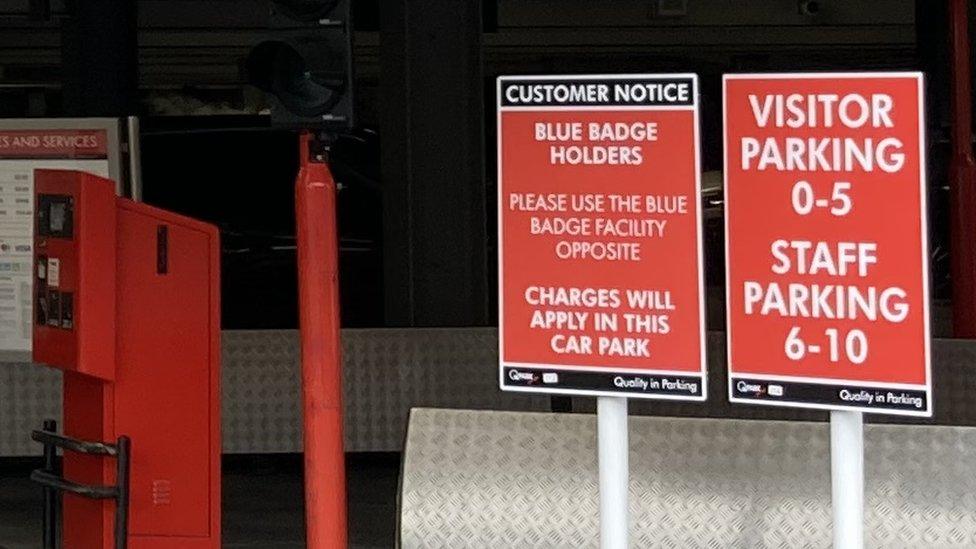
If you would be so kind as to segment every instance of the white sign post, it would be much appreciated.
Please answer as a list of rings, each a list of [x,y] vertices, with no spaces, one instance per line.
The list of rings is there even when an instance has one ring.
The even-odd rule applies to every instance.
[[[864,457],[863,414],[858,411],[835,410],[830,412],[832,498],[833,524],[833,545],[835,549],[864,549],[863,519],[864,495]]]
[[[597,397],[599,481],[600,509],[600,529],[601,549],[627,549],[629,545],[629,451],[628,428],[628,402],[626,397]]]
[[[730,402],[830,410],[833,541],[835,549],[864,548],[864,454],[863,413],[930,417],[932,413],[928,280],[924,98],[921,73],[824,73],[724,75],[723,90],[724,107],[727,310]]]

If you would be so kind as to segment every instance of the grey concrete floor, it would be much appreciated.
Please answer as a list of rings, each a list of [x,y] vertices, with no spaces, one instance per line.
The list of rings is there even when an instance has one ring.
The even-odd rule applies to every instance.
[[[223,547],[230,548],[294,549],[305,547],[304,530],[302,469],[300,456],[225,456],[223,486]],[[347,457],[347,481],[350,549],[382,549],[395,547],[396,503],[400,456],[394,454],[352,454]],[[41,464],[30,460],[0,460],[0,549],[40,549],[42,495],[40,490],[27,479],[28,470]]]

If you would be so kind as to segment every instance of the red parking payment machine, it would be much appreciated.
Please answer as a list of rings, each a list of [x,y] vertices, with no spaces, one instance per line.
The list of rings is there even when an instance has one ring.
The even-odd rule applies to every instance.
[[[35,249],[33,361],[63,370],[64,406],[63,434],[48,427],[32,434],[52,457],[56,447],[64,451],[63,472],[47,466],[31,475],[50,492],[63,494],[63,516],[57,517],[55,505],[45,511],[45,545],[55,543],[56,523],[60,520],[64,547],[75,549],[162,548],[211,549],[220,547],[219,235],[213,226],[116,196],[112,181],[76,171],[38,170],[35,175]]]

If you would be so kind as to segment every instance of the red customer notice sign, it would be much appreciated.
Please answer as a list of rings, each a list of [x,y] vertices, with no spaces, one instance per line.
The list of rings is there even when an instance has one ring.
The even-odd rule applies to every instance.
[[[932,411],[929,347],[923,92],[922,76],[917,73],[813,74],[726,75],[724,82],[727,297],[730,399],[736,402],[928,416]]]
[[[500,362],[499,373],[501,389],[535,392],[702,400],[706,397],[696,76],[674,75],[522,76],[498,78],[498,202]]]

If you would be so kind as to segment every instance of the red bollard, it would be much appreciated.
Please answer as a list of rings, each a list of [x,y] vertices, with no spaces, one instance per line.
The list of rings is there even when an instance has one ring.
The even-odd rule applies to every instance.
[[[296,213],[304,435],[306,541],[308,549],[338,549],[347,547],[347,522],[342,409],[342,391],[338,273],[338,243],[336,219],[336,186],[326,163],[308,157],[309,135],[301,138],[302,160],[296,183]]]
[[[953,321],[953,335],[957,338],[976,338],[976,239],[976,164],[973,159],[972,144],[970,61],[967,8],[968,0],[951,0],[949,8],[953,64],[952,73],[952,151],[949,174],[950,198],[950,241]]]

